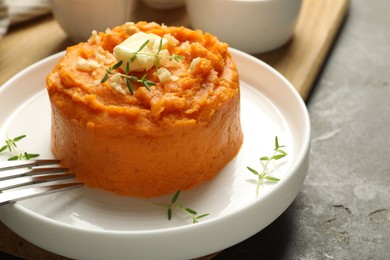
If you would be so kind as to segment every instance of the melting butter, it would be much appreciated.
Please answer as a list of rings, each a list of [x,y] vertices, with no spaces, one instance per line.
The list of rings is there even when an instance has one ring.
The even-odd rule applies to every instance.
[[[126,70],[126,63],[130,61],[129,71],[143,71],[151,69],[155,65],[156,61],[156,54],[163,55],[169,55],[167,48],[168,40],[152,33],[137,32],[118,45],[114,47],[114,55],[117,61],[122,61],[121,69]],[[142,45],[148,41],[147,45],[139,51]],[[135,54],[136,55],[135,59],[131,61]],[[161,43],[161,48],[159,52],[160,41]]]

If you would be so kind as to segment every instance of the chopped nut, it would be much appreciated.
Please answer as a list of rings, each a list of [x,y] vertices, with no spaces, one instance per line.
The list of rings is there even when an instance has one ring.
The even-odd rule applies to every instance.
[[[166,34],[165,33],[164,38],[168,40],[168,44],[173,46],[177,46],[179,43],[179,42],[175,37],[170,34]]]
[[[78,69],[85,71],[92,71],[100,67],[99,63],[97,61],[93,60],[88,60],[81,58],[79,58],[76,65]]]
[[[127,34],[131,35],[139,31],[140,30],[136,27],[134,22],[126,22],[125,25],[125,29]]]
[[[116,73],[110,77],[110,80],[111,82],[122,83],[122,78],[120,73]]]
[[[126,94],[126,93],[122,88],[122,84],[115,82],[110,81],[110,86],[116,90],[118,92],[122,94]]]
[[[201,58],[197,57],[198,58],[193,59],[190,65],[190,71],[194,71]]]
[[[187,41],[186,41],[182,43],[180,47],[182,49],[186,49],[190,47],[190,43]]]
[[[91,35],[89,39],[88,38],[88,43],[94,43],[98,44],[100,41],[100,37],[97,32],[96,30],[93,30]]]
[[[164,84],[165,83],[169,82],[171,79],[171,74],[169,70],[163,67],[162,67],[157,70],[156,74],[158,77],[160,82]]]

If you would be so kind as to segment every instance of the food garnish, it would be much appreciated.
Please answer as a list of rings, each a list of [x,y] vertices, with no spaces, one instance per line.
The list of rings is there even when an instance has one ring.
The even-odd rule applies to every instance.
[[[275,144],[274,153],[270,156],[264,156],[260,158],[260,160],[263,165],[263,171],[259,172],[252,168],[248,166],[247,165],[247,169],[252,173],[255,174],[258,178],[257,180],[256,195],[258,195],[260,185],[264,182],[266,181],[273,182],[277,182],[281,179],[274,177],[270,176],[269,173],[270,173],[268,167],[269,163],[274,160],[278,160],[283,158],[288,155],[287,154],[284,150],[280,149],[286,147],[283,145],[279,145],[278,137],[276,135],[275,138]]]
[[[11,152],[11,156],[8,159],[8,161],[17,160],[27,160],[38,157],[40,155],[39,154],[23,152],[19,152],[17,146],[16,142],[17,142],[26,137],[26,135],[21,135],[14,138],[8,138],[8,136],[5,140],[5,145],[0,148],[0,153],[4,153],[7,149],[10,154]]]
[[[179,200],[178,202],[178,198],[180,194],[180,190],[178,190],[174,195],[171,200],[170,204],[166,207],[168,207],[167,213],[168,217],[168,220],[171,220],[172,216],[174,210],[177,209],[187,214],[191,217],[192,221],[192,223],[198,223],[200,219],[209,215],[208,213],[199,215],[198,214],[196,210],[186,207],[184,207],[182,203]]]
[[[112,66],[106,69],[106,72],[101,81],[102,84],[109,78],[109,74],[118,74],[121,78],[125,79],[126,85],[130,93],[134,95],[134,91],[130,82],[141,83],[150,92],[150,86],[156,85],[156,82],[147,79],[147,74],[144,74],[142,79],[130,74],[131,71],[142,71],[151,69],[154,66],[157,72],[162,64],[162,59],[170,61],[174,60],[174,61],[178,62],[185,57],[175,54],[171,56],[166,48],[167,40],[156,35],[143,33],[138,33],[130,37],[122,43],[118,45],[114,48],[114,55],[119,61]],[[136,50],[135,46],[143,39],[145,40]],[[117,68],[121,68],[124,73],[119,72]],[[159,41],[158,45],[155,44],[158,39]],[[133,36],[136,39],[132,39]]]
[[[156,83],[152,81],[150,81],[146,79],[147,75],[146,73],[140,80],[137,76],[129,75],[129,72],[130,62],[128,61],[127,60],[126,65],[125,73],[118,73],[120,76],[126,80],[126,85],[130,93],[133,95],[134,93],[131,83],[131,81],[136,83],[140,83],[145,86],[145,87],[149,92],[150,90],[150,86],[155,85]],[[111,67],[107,68],[106,67],[106,72],[104,76],[101,81],[101,83],[103,83],[108,79],[108,75],[110,74],[114,74],[115,72],[114,71],[120,67],[123,62],[124,61],[119,61]]]

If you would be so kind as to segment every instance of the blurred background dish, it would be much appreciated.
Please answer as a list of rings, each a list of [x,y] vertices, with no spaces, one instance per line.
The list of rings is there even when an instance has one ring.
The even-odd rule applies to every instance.
[[[24,22],[46,14],[50,13],[51,11],[49,0],[0,0],[0,38],[6,34],[9,26]]]
[[[184,0],[142,0],[145,4],[152,8],[159,9],[170,9],[177,8],[183,6],[184,6],[185,3]]]
[[[135,0],[51,0],[52,9],[54,16],[64,31],[68,34],[71,41],[75,43],[87,40],[91,34],[92,30],[103,31],[131,20],[137,1]]]
[[[186,0],[186,6],[191,26],[195,29],[200,29],[215,35],[222,41],[227,42],[230,46],[252,54],[266,52],[277,48],[283,45],[292,37],[296,22],[299,15],[302,0],[195,0]]]

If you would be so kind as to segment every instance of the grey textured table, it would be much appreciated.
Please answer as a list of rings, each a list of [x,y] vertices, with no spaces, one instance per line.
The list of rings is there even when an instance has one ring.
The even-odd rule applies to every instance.
[[[311,160],[308,175],[299,195],[289,208],[274,222],[256,235],[229,249],[225,250],[214,258],[215,260],[234,259],[390,259],[390,83],[390,20],[389,16],[390,0],[351,0],[349,13],[315,87],[307,103],[312,121],[312,137]],[[36,254],[31,259],[40,258]]]
[[[390,0],[352,0],[348,15],[321,74],[307,103],[312,123],[312,144],[309,171],[303,187],[293,204],[272,224],[256,235],[218,255],[215,260],[230,259],[390,259],[390,10]]]

